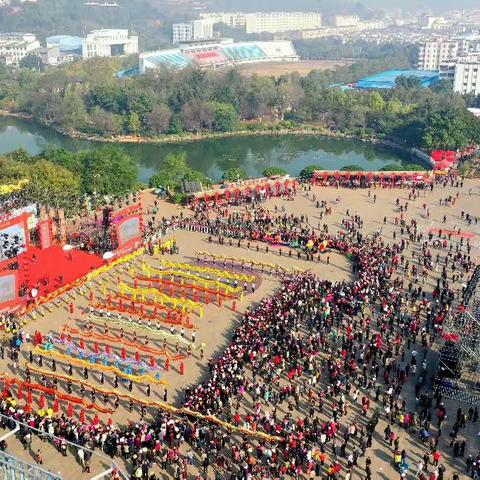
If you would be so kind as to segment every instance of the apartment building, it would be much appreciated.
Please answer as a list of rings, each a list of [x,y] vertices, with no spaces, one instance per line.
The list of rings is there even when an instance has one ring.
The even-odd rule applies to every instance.
[[[440,70],[440,65],[448,61],[457,57],[459,53],[459,42],[455,41],[439,41],[435,40],[433,41],[428,41],[420,45],[419,50],[419,54],[417,67],[421,70]]]
[[[172,29],[172,40],[173,44],[177,44],[188,41],[213,38],[213,23],[211,19],[198,19],[187,23],[181,23],[173,24]]]
[[[361,19],[357,16],[349,15],[334,15],[332,18],[332,26],[337,28],[342,27],[352,27],[358,25]]]
[[[130,35],[128,29],[101,29],[91,31],[82,42],[82,58],[105,57],[109,57],[129,55],[138,53],[138,36]]]
[[[422,15],[419,20],[420,28],[428,30],[443,29],[448,28],[449,22],[446,18],[442,16],[426,15]]]
[[[439,39],[423,42],[419,48],[419,54],[417,68],[423,70],[440,70],[442,65],[461,57],[480,52],[480,37],[467,37],[469,38]]]
[[[18,66],[21,60],[34,50],[40,47],[40,42],[37,40],[35,35],[30,33],[0,33],[0,57],[5,65],[9,65]]]
[[[315,12],[258,12],[254,13],[249,13],[245,14],[245,25],[246,33],[275,33],[293,31],[300,31],[320,28],[322,25],[322,14]]]
[[[222,23],[232,28],[245,28],[246,22],[245,13],[241,12],[210,12],[208,13],[200,13],[200,19],[206,20],[210,20],[213,24],[217,24]]]
[[[467,94],[480,95],[480,55],[474,55],[466,57],[459,58],[456,63],[455,68],[453,86],[454,91],[461,94]]]

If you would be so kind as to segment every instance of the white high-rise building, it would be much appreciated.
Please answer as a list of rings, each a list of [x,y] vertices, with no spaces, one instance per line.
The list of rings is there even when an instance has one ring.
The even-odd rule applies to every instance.
[[[358,25],[361,19],[357,16],[351,15],[334,15],[332,19],[332,26],[339,28],[344,27],[350,27]]]
[[[427,30],[438,29],[442,29],[448,26],[448,21],[445,17],[441,16],[427,15],[422,15],[419,20],[420,27]]]
[[[192,23],[176,23],[172,25],[172,40],[173,44],[177,44],[181,42],[188,41],[192,40],[193,34],[193,27]]]
[[[210,20],[214,24],[222,23],[232,28],[236,28],[245,27],[246,23],[245,13],[241,12],[211,12],[207,13],[200,13],[200,19]]]
[[[40,47],[40,42],[37,40],[35,35],[30,33],[0,33],[0,56],[6,65],[12,65],[17,66],[21,60],[34,50]]]
[[[178,44],[182,42],[194,40],[207,39],[213,38],[213,21],[210,19],[199,19],[186,23],[178,23],[172,25],[172,38],[173,44]]]
[[[82,42],[82,54],[83,58],[103,57],[109,57],[129,55],[138,53],[138,36],[130,36],[128,29],[100,29],[91,31]]]
[[[446,63],[457,60],[457,58],[466,56],[480,52],[480,37],[469,37],[465,38],[456,38],[445,40],[439,39],[425,42],[419,46],[418,68],[422,70],[441,70],[441,66]]]
[[[259,12],[255,13],[249,13],[245,14],[246,24],[246,33],[275,33],[293,31],[300,31],[320,28],[322,25],[322,14],[315,12]]]
[[[418,69],[423,70],[431,70],[435,71],[440,69],[441,64],[457,57],[459,52],[459,45],[457,41],[428,41],[419,46]]]
[[[453,88],[455,92],[462,94],[467,94],[480,95],[480,55],[473,55],[468,57],[459,58],[456,63],[454,77],[454,84]]]

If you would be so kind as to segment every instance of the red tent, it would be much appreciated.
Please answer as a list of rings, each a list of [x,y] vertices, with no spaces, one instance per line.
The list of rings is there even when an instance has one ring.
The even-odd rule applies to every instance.
[[[450,168],[452,164],[452,163],[446,160],[444,160],[436,162],[436,168],[441,170]]]

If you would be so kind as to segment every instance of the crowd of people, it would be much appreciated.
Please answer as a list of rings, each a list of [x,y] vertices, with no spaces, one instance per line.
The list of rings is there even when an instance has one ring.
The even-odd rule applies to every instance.
[[[326,224],[317,229],[306,215],[289,215],[281,211],[272,212],[258,205],[241,214],[219,210],[213,219],[202,213],[186,218],[161,219],[162,225],[200,231],[208,235],[235,240],[234,245],[253,248],[253,242],[262,240],[266,249],[272,242],[303,250],[318,251],[321,242],[327,240],[330,249],[352,257],[352,280],[332,282],[308,273],[285,276],[277,292],[246,312],[224,351],[217,360],[209,359],[209,379],[185,390],[184,406],[207,415],[213,415],[227,423],[271,436],[270,441],[256,435],[240,434],[206,421],[157,411],[150,423],[139,422],[124,428],[111,425],[84,425],[64,416],[51,418],[22,410],[7,394],[0,403],[0,412],[38,429],[46,437],[59,437],[57,447],[62,448],[62,438],[82,446],[76,455],[84,470],[88,471],[91,450],[100,449],[107,455],[123,457],[131,466],[132,478],[154,480],[154,463],[175,479],[202,478],[212,473],[216,479],[241,480],[291,478],[357,478],[355,472],[362,469],[362,478],[373,479],[374,444],[391,451],[391,461],[402,477],[410,470],[421,480],[459,479],[458,473],[446,478],[444,459],[438,447],[446,417],[455,417],[455,412],[448,410],[440,391],[429,391],[427,378],[431,373],[428,351],[440,335],[442,323],[459,294],[453,287],[469,275],[473,267],[469,242],[447,241],[438,245],[438,237],[419,232],[415,219],[407,223],[403,214],[408,207],[399,203],[397,216],[391,220],[398,235],[388,244],[379,231],[367,238],[362,232],[363,218],[358,214],[348,212],[342,223],[342,232],[330,235]],[[468,412],[458,411],[450,434],[453,457],[463,458],[464,473],[476,478],[480,468],[480,452],[458,439],[465,428],[478,421],[478,408]],[[406,438],[412,434],[425,443],[418,459]],[[440,267],[441,273],[430,291],[425,279]],[[375,424],[379,419],[386,425],[382,436],[375,435]],[[27,446],[29,430],[24,427],[20,433]],[[409,389],[413,389],[413,402],[408,396]],[[16,342],[11,342],[12,351],[19,347]]]

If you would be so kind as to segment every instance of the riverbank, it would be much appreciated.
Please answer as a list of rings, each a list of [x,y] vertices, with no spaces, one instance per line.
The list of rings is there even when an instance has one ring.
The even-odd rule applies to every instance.
[[[366,144],[382,146],[411,156],[414,161],[420,160],[422,164],[426,164],[431,169],[431,163],[426,159],[427,155],[419,151],[390,140],[377,138],[375,135],[361,136],[350,133],[331,130],[319,125],[305,124],[290,125],[286,128],[282,122],[258,124],[256,129],[251,128],[252,124],[244,123],[244,128],[230,132],[222,132],[204,131],[196,133],[169,134],[154,137],[134,136],[104,136],[74,131],[67,131],[47,122],[40,122],[31,115],[0,110],[0,117],[21,119],[32,122],[71,139],[101,143],[111,143],[129,145],[173,145],[184,144],[209,140],[217,140],[232,138],[286,136],[307,136],[360,141]]]
[[[195,133],[167,134],[153,137],[125,135],[106,136],[62,129],[51,123],[40,121],[33,116],[29,114],[0,110],[0,117],[21,119],[34,122],[43,127],[49,128],[60,134],[70,138],[95,142],[135,144],[173,144],[206,140],[229,138],[233,137],[289,135],[318,135],[335,138],[356,139],[362,140],[352,135],[348,135],[341,132],[336,132],[320,126],[306,125],[301,125],[293,127],[282,127],[281,122],[264,124],[264,128],[255,129],[244,128],[229,132],[223,132],[203,131]]]

